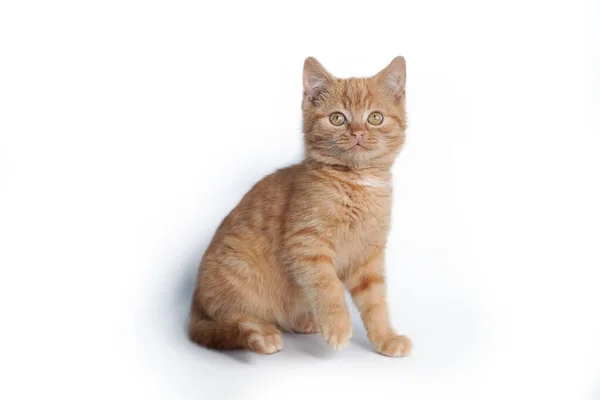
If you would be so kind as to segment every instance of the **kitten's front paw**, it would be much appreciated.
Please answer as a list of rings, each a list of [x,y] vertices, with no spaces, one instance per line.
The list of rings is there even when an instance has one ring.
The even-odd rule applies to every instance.
[[[383,341],[378,347],[376,344],[377,351],[384,355],[391,357],[396,357],[405,356],[409,355],[412,348],[412,344],[409,338],[405,336],[401,335],[395,335],[397,336],[392,336]]]
[[[352,335],[352,327],[349,315],[347,313],[341,313],[330,316],[322,323],[321,330],[321,334],[330,348],[338,351],[343,349],[347,346]]]

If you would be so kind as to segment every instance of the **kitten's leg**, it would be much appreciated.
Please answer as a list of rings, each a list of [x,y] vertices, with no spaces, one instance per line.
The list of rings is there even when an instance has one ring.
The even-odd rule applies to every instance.
[[[376,249],[364,264],[357,267],[350,273],[345,282],[359,311],[368,334],[369,339],[377,351],[387,356],[395,357],[408,355],[411,349],[411,342],[406,336],[398,335],[392,327],[389,318],[384,275],[384,262],[383,249]]]
[[[349,314],[344,297],[344,288],[342,282],[338,279],[334,265],[334,252],[332,243],[318,234],[314,229],[303,228],[291,234],[287,242],[288,269],[296,281],[301,287],[314,308],[319,325],[321,334],[331,349],[340,350],[346,347],[352,334],[352,327]]]

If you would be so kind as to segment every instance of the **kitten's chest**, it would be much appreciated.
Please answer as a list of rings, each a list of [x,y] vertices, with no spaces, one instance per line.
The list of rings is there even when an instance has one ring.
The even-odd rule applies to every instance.
[[[373,246],[381,246],[385,244],[390,222],[391,206],[391,188],[385,187],[349,191],[341,194],[336,203],[336,209],[333,219],[334,242],[336,246],[337,262],[339,269],[352,264],[359,263],[366,258]]]

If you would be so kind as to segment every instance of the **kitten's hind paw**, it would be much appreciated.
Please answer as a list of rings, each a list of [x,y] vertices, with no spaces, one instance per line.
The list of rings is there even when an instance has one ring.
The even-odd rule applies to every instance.
[[[246,338],[245,341],[248,349],[260,354],[271,354],[280,351],[283,347],[283,342],[281,333],[274,325],[246,323],[244,326]]]
[[[315,316],[311,314],[306,314],[306,315],[299,317],[295,322],[293,329],[294,332],[304,334],[310,334],[315,333],[319,331],[318,322]]]
[[[248,341],[248,345],[249,349],[261,354],[270,354],[275,353],[279,351],[283,348],[283,343],[282,338],[280,332],[272,335],[264,335],[256,333],[249,336]]]

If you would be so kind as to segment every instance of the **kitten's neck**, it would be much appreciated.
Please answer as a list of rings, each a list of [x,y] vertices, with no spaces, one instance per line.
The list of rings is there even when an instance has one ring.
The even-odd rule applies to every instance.
[[[309,170],[321,171],[343,177],[350,182],[363,186],[374,187],[378,187],[391,186],[391,168],[377,167],[372,166],[368,167],[360,167],[360,168],[334,164],[330,164],[311,160],[305,160],[304,163]]]

